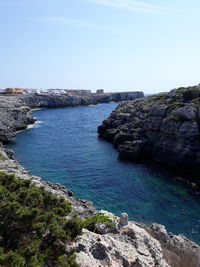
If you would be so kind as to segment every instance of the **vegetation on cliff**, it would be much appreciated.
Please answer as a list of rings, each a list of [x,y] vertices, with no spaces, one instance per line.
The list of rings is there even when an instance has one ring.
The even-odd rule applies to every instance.
[[[79,266],[75,260],[75,255],[67,248],[67,244],[72,241],[82,233],[83,227],[94,231],[96,223],[104,223],[111,226],[111,221],[105,216],[101,215],[97,215],[90,218],[79,218],[75,215],[67,219],[66,217],[71,211],[71,204],[67,201],[41,188],[31,185],[31,180],[16,179],[14,175],[10,175],[0,172],[0,259],[0,266],[26,267],[53,266],[59,266],[66,267],[70,266],[75,267]]]
[[[0,153],[0,159],[1,161],[5,161],[6,160],[6,156],[5,158],[1,152]]]
[[[4,173],[0,173],[0,211],[0,247],[1,252],[0,261],[0,266],[44,266],[44,263],[48,264],[48,262],[55,266],[77,266],[74,255],[68,253],[68,256],[66,253],[65,243],[70,241],[81,233],[82,227],[79,225],[77,220],[72,220],[68,221],[64,217],[71,211],[71,207],[70,203],[40,188],[31,185],[29,180],[16,179],[13,175],[8,175]]]

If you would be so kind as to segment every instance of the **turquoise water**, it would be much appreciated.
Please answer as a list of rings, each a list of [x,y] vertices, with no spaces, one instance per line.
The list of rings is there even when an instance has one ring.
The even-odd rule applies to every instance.
[[[99,209],[106,209],[118,215],[122,212],[127,212],[130,218],[134,220],[143,221],[147,223],[155,222],[164,224],[168,230],[174,233],[183,233],[200,244],[200,196],[193,190],[174,179],[177,174],[163,167],[143,164],[137,164],[119,160],[117,152],[113,149],[112,145],[98,138],[96,133],[97,127],[109,114],[116,106],[115,102],[110,104],[102,104],[95,106],[88,106],[71,108],[53,109],[34,111],[35,116],[39,122],[34,127],[20,133],[13,140],[9,147],[15,151],[15,155],[19,162],[27,168],[32,174],[40,176],[44,179],[50,181],[60,183],[74,191],[75,195],[81,198],[93,201],[94,205]]]

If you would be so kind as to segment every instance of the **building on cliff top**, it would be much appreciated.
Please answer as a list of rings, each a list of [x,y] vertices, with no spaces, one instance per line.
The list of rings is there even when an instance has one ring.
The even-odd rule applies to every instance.
[[[26,88],[27,89],[23,89],[23,93],[26,94],[40,94],[41,92],[41,90],[40,89],[36,89]]]
[[[6,88],[4,91],[4,93],[11,94],[23,94],[24,93],[22,88]]]
[[[104,89],[97,89],[96,92],[96,94],[103,94],[104,93]]]
[[[48,94],[58,95],[67,93],[66,92],[66,90],[64,89],[49,89],[47,90]]]
[[[91,94],[91,90],[81,89],[67,89],[64,91],[68,94],[75,95],[82,95],[80,96]]]

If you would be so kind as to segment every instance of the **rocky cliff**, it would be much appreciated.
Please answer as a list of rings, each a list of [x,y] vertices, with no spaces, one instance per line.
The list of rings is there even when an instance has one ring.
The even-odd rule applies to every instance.
[[[181,235],[177,236],[167,232],[164,226],[154,224],[149,227],[140,223],[126,221],[125,219],[121,220],[112,214],[102,211],[97,211],[90,202],[73,197],[72,192],[61,185],[43,181],[40,177],[32,176],[14,159],[12,151],[8,150],[0,144],[0,171],[10,174],[14,173],[16,177],[31,180],[32,184],[43,187],[44,189],[62,197],[72,203],[72,217],[74,213],[81,217],[90,216],[98,213],[106,215],[110,217],[113,223],[112,227],[102,224],[97,224],[94,231],[84,230],[82,235],[72,242],[70,248],[73,248],[77,256],[77,262],[83,267],[106,266],[143,267],[158,266],[162,267],[166,266],[179,267],[196,267],[200,266],[200,247],[188,239]],[[0,142],[7,141],[16,134],[17,130],[26,128],[27,125],[34,122],[30,108],[24,106],[24,102],[17,98],[9,96],[7,97],[0,97]],[[132,102],[125,104],[129,106]]]
[[[101,137],[113,143],[115,147],[122,157],[134,160],[152,160],[165,163],[179,168],[183,168],[198,173],[200,169],[200,85],[192,87],[175,89],[167,93],[163,93],[143,98],[133,101],[123,102],[111,113],[110,117],[103,121],[102,125],[98,127],[98,132]]]
[[[4,96],[0,96],[0,142],[6,142],[10,140],[13,136],[15,136],[16,131],[21,130],[26,128],[28,124],[30,124],[34,123],[34,119],[31,111],[29,107],[28,107],[19,99],[15,97],[9,96],[8,97]]]
[[[15,135],[16,131],[21,130],[26,128],[28,124],[34,123],[34,119],[30,108],[51,108],[72,106],[87,105],[101,103],[106,103],[114,101],[116,102],[124,100],[132,99],[136,99],[143,96],[143,92],[127,92],[123,93],[119,93],[97,94],[89,94],[85,96],[73,95],[0,95],[0,142],[6,142],[10,140]]]
[[[66,107],[71,106],[88,105],[93,104],[114,102],[118,102],[126,100],[133,100],[144,96],[143,92],[125,92],[121,93],[111,93],[95,94],[93,93],[85,95],[66,95],[24,95],[16,96],[21,100],[28,106],[32,108],[47,108]]]
[[[144,97],[144,96],[143,92],[120,92],[118,93],[110,93],[96,94],[92,94],[93,101],[96,103],[101,103],[118,102],[130,100],[134,100],[138,98]]]

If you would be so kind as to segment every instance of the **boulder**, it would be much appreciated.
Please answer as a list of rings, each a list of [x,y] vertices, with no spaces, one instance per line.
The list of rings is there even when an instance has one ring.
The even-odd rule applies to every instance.
[[[128,225],[128,214],[126,213],[122,213],[120,216],[119,225],[122,227]]]

